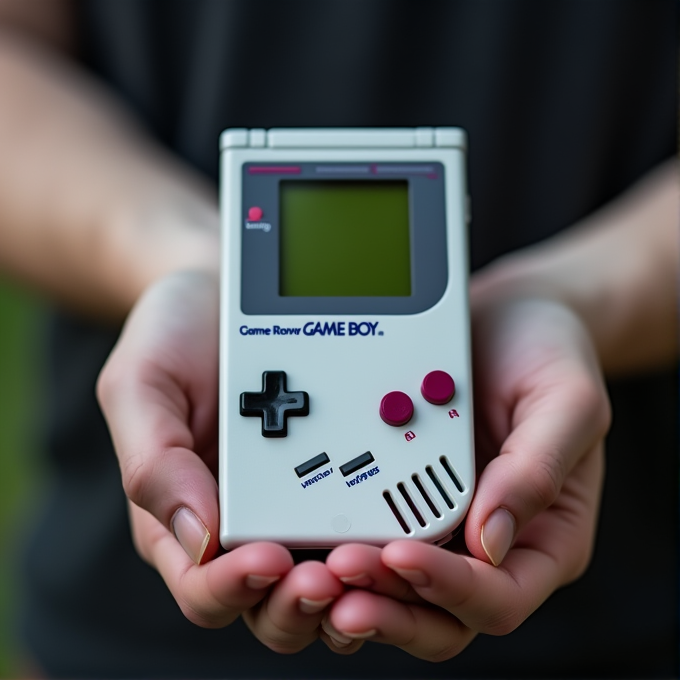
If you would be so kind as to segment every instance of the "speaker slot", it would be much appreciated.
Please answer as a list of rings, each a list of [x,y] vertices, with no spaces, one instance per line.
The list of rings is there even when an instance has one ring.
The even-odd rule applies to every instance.
[[[455,506],[455,504],[447,492],[439,479],[437,475],[431,466],[427,466],[426,471],[428,475],[432,481],[445,502],[449,509],[453,509]]]
[[[384,491],[383,496],[392,512],[399,523],[405,534],[410,534],[412,533],[410,528],[393,499],[389,491]]]
[[[412,474],[412,480],[414,484],[425,501],[433,515],[437,518],[441,518],[441,513],[427,491],[420,478],[417,474]]]
[[[453,469],[445,456],[441,456],[440,461],[445,470],[451,479],[454,483],[458,491],[462,493],[464,491],[464,487]]]
[[[399,482],[397,485],[397,488],[403,497],[410,509],[416,519],[421,527],[425,527],[427,523],[426,522],[412,498],[403,482]]]

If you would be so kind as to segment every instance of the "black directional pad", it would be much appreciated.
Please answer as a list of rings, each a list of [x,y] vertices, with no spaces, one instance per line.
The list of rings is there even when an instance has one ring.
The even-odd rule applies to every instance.
[[[240,415],[248,417],[262,417],[262,437],[287,437],[287,416],[307,416],[309,412],[309,396],[305,391],[291,392],[286,391],[286,373],[282,371],[264,371],[263,376],[263,390],[259,392],[245,392],[240,395]]]

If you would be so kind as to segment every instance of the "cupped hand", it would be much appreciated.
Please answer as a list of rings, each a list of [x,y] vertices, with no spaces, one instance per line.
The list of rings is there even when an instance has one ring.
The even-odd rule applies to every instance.
[[[339,598],[322,624],[329,643],[340,650],[355,640],[370,640],[395,645],[420,658],[436,661],[447,659],[461,652],[479,632],[496,635],[509,634],[557,589],[582,575],[591,557],[604,470],[603,441],[610,422],[609,403],[593,346],[581,321],[568,307],[547,299],[473,298],[473,331],[476,450],[479,473],[477,489],[466,520],[464,536],[466,547],[461,552],[402,539],[381,549],[357,545],[341,546],[331,553],[326,564],[344,584],[358,586]]]
[[[206,627],[225,627],[241,614],[255,635],[266,645],[279,652],[296,652],[316,639],[325,608],[344,591],[342,583],[319,561],[295,565],[287,549],[272,543],[249,543],[224,555],[218,541],[217,438],[219,289],[217,275],[201,272],[179,272],[158,281],[141,298],[129,316],[120,339],[101,373],[97,392],[119,459],[123,486],[128,497],[133,537],[139,554],[160,573],[184,614],[193,622]]]

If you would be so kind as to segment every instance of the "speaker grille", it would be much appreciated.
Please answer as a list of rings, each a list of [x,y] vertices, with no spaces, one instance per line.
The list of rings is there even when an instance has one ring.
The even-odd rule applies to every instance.
[[[397,482],[395,494],[386,489],[382,496],[405,534],[410,535],[414,533],[413,526],[427,527],[432,519],[441,520],[445,513],[455,512],[458,506],[453,496],[457,493],[464,493],[466,488],[460,477],[446,456],[441,456],[435,464],[425,466],[424,475],[414,472],[408,481]],[[398,503],[396,499],[401,499],[403,503]]]
[[[393,499],[389,491],[383,491],[383,496],[387,504],[397,520],[405,534],[411,534],[412,531]]]

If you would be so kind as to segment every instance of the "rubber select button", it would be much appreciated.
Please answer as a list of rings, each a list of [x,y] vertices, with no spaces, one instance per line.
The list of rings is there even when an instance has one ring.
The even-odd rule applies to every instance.
[[[302,478],[304,476],[321,467],[330,461],[328,455],[324,452],[310,459],[304,463],[294,468],[295,471],[298,477]]]
[[[340,466],[339,469],[343,476],[347,476],[366,466],[375,460],[371,453],[372,452],[366,452],[355,458]]]
[[[448,403],[453,397],[455,393],[455,384],[453,378],[446,372],[440,370],[436,370],[427,374],[423,380],[421,386],[421,393],[427,402],[437,405],[442,405]]]
[[[409,422],[413,415],[414,411],[413,403],[410,397],[405,393],[398,391],[394,391],[385,395],[382,399],[380,405],[380,416],[385,423],[392,426],[402,426]]]

